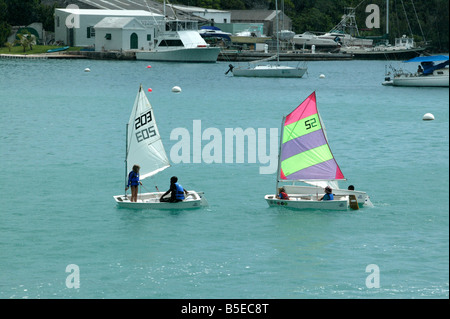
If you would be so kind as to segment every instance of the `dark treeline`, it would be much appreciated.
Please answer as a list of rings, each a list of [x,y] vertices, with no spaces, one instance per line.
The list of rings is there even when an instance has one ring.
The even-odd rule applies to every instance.
[[[4,46],[7,39],[11,32],[11,26],[23,26],[28,25],[34,22],[42,22],[45,30],[52,31],[54,30],[54,22],[53,18],[55,5],[51,6],[41,4],[41,0],[0,0],[0,46]]]
[[[380,36],[385,34],[386,28],[386,0],[278,0],[278,6],[292,19],[294,32],[299,33],[307,31],[327,32],[337,25],[345,12],[345,7],[356,7],[356,20],[362,36]],[[394,39],[403,35],[414,35],[416,42],[430,42],[433,51],[449,52],[449,0],[390,0],[389,35],[392,44]],[[42,22],[46,30],[53,31],[54,27],[53,16],[55,5],[51,6],[42,4],[40,0],[0,0],[0,47],[4,44],[11,30],[11,26],[20,26],[27,25],[33,22]],[[229,10],[258,9],[275,9],[275,0],[172,0],[171,3],[175,3],[206,8]],[[379,5],[381,25],[380,29],[366,30],[366,19],[369,14],[365,12],[366,6],[370,4]]]
[[[356,20],[362,36],[383,36],[386,31],[386,0],[278,0],[278,9],[283,8],[285,13],[292,19],[294,32],[301,33],[308,31],[327,32],[339,23],[347,7],[356,7]],[[431,45],[433,50],[438,51],[448,52],[449,48],[449,0],[389,0],[389,36],[391,43],[398,37],[405,35],[409,36],[413,35],[417,43],[428,41]],[[275,0],[179,0],[170,2],[187,5],[226,10],[261,9],[275,9]],[[365,12],[368,4],[375,4],[379,6],[381,27],[370,31],[366,30],[366,19],[369,14]]]

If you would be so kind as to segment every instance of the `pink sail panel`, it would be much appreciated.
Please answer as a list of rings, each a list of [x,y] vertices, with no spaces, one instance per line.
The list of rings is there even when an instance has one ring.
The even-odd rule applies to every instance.
[[[316,101],[316,96],[314,91],[307,99],[303,102],[291,113],[286,117],[285,126],[289,125],[300,120],[315,114],[317,114]]]

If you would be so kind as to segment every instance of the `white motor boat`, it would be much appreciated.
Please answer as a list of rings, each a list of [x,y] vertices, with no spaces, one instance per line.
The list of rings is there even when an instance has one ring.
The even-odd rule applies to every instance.
[[[197,21],[169,20],[165,22],[165,27],[160,26],[156,31],[155,40],[156,44],[149,50],[140,50],[135,52],[137,60],[159,61],[170,62],[200,62],[215,63],[221,50],[219,47],[212,47],[208,45],[197,30],[198,26]]]
[[[298,34],[294,35],[293,40],[292,40],[295,45],[300,48],[304,48],[302,47],[308,48],[314,46],[317,48],[336,48],[340,46],[338,42],[333,39],[326,38],[322,38],[314,34],[309,32],[304,32],[306,33]]]

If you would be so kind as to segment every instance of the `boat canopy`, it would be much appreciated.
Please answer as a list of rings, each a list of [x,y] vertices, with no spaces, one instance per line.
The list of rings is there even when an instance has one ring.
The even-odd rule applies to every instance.
[[[221,31],[221,29],[217,27],[213,26],[203,26],[199,29],[206,30],[212,30]]]
[[[423,62],[430,62],[443,61],[447,61],[449,60],[449,56],[438,55],[436,56],[432,56],[416,57],[414,58],[403,62],[407,63],[412,62],[420,63]]]
[[[420,63],[423,67],[423,75],[431,75],[436,70],[441,69],[449,65],[449,58],[448,56],[440,55],[436,55],[438,56],[433,56],[417,57],[403,62],[408,62],[406,63],[413,62]],[[438,61],[445,61],[436,65],[433,63]]]

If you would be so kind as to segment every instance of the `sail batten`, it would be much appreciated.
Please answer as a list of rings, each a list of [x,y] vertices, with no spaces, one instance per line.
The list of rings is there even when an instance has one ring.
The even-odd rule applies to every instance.
[[[344,177],[329,147],[317,108],[315,91],[310,96],[285,118],[283,125],[283,136],[280,155],[280,163],[279,178],[282,180],[342,180]]]
[[[155,119],[152,107],[141,86],[137,96],[128,122],[127,137],[127,152],[126,159],[127,173],[132,170],[133,165],[140,165],[140,178],[141,180],[154,175],[169,167],[170,163],[166,154]]]

